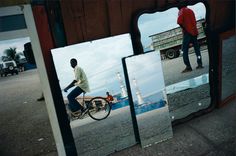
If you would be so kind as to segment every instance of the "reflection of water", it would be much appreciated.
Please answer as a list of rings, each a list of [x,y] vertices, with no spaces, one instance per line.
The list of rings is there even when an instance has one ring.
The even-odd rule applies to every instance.
[[[136,115],[140,114],[160,108],[164,106],[165,106],[166,102],[164,99],[163,93],[162,91],[157,93],[156,93],[143,97],[144,103],[140,105],[138,101],[134,101],[135,111]],[[115,110],[124,107],[129,106],[129,99],[127,98],[118,98],[116,102],[112,104],[112,110]],[[116,96],[115,98],[117,98]]]
[[[197,77],[184,81],[170,85],[166,87],[166,90],[167,94],[170,94],[184,90],[192,88],[195,88],[201,85],[203,85],[209,83],[209,75],[208,73]]]
[[[162,91],[157,93],[156,93],[143,97],[143,99],[144,103],[140,105],[138,102],[139,101],[134,101],[135,111],[136,115],[137,115],[150,111],[160,108],[164,106],[165,106],[166,102],[164,99],[163,93]]]

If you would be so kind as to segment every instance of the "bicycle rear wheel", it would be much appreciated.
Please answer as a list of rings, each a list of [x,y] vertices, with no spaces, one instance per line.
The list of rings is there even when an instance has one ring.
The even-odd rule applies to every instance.
[[[101,97],[96,97],[92,99],[91,99],[88,105],[89,106],[88,111],[89,116],[93,119],[96,120],[102,120],[108,117],[110,113],[111,109],[111,105],[109,103],[105,98]]]

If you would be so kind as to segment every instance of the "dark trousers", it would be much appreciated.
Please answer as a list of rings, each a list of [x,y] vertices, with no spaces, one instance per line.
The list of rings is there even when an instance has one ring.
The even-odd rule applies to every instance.
[[[184,63],[187,67],[191,67],[191,65],[189,61],[189,57],[188,53],[189,49],[189,44],[192,43],[194,47],[195,55],[196,53],[197,61],[198,65],[202,65],[202,60],[200,51],[200,47],[197,40],[197,36],[193,36],[188,33],[184,33],[183,40],[182,48],[183,52],[183,59]]]
[[[67,97],[69,102],[68,107],[69,105],[70,110],[73,112],[77,111],[83,108],[80,104],[76,99],[76,97],[80,95],[80,94],[84,92],[81,88],[77,86],[77,87],[72,90],[68,95]]]

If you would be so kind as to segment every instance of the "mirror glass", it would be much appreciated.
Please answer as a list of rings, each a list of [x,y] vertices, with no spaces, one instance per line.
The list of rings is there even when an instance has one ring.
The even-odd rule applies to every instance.
[[[162,68],[161,60],[160,56],[158,52],[150,52],[140,55],[135,55],[131,57],[126,58],[126,63],[133,102],[135,110],[135,113],[137,121],[140,138],[142,147],[146,147],[170,138],[173,136],[172,129],[168,106],[168,103],[166,98],[165,87]]]
[[[198,31],[197,42],[200,47],[200,51],[203,68],[197,68],[198,65],[196,56],[193,41],[194,41],[191,37],[189,44],[187,44],[188,54],[185,47],[185,54],[183,51],[183,40],[184,36],[181,27],[177,23],[178,15],[179,11],[178,8],[172,8],[162,12],[157,12],[150,14],[147,13],[140,16],[138,21],[138,25],[141,35],[141,40],[144,51],[153,50],[159,51],[161,56],[165,84],[167,96],[169,104],[170,113],[172,121],[176,119],[180,119],[185,117],[189,115],[194,112],[207,108],[210,104],[210,94],[209,77],[208,73],[209,69],[209,60],[207,44],[207,38],[204,31],[206,25],[205,21],[206,11],[205,7],[203,3],[198,3],[192,6],[187,6],[187,8],[191,9],[195,15],[196,26]],[[186,67],[183,60],[183,56],[188,57],[191,65],[192,70],[188,70],[187,72],[183,72]]]
[[[71,120],[70,124],[76,145],[78,155],[107,155],[114,152],[136,144],[130,110],[126,87],[124,81],[124,74],[121,59],[122,58],[133,54],[131,39],[129,34],[125,34],[108,38],[78,44],[52,50],[53,58],[58,78],[64,99],[66,108]],[[67,93],[62,90],[75,79],[75,74],[77,71],[77,67],[83,69],[84,74],[81,75],[86,75],[90,90],[85,95],[81,94],[76,97],[76,101],[79,101],[81,105],[83,105],[86,111],[81,117],[78,113],[77,116],[70,114],[70,109],[67,107],[69,94],[78,86],[68,89]],[[76,58],[78,65],[77,63],[76,71],[69,65],[72,58]],[[77,85],[82,88],[82,86],[79,86],[85,78],[85,76],[81,77]],[[108,98],[107,92],[110,94]],[[95,97],[96,99],[91,102]]]
[[[222,46],[222,92],[221,99],[222,101],[226,99],[228,97],[235,94],[236,92],[236,72],[235,74],[236,66],[236,55],[235,51],[236,47],[235,42],[236,44],[236,37],[235,35],[222,41]]]

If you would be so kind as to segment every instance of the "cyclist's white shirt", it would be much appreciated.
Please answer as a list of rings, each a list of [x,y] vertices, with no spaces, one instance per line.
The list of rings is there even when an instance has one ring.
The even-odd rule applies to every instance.
[[[88,92],[90,91],[89,85],[86,74],[85,73],[83,69],[78,66],[77,65],[74,69],[75,76],[75,80],[77,81],[75,84],[75,86],[79,86],[83,91]]]

